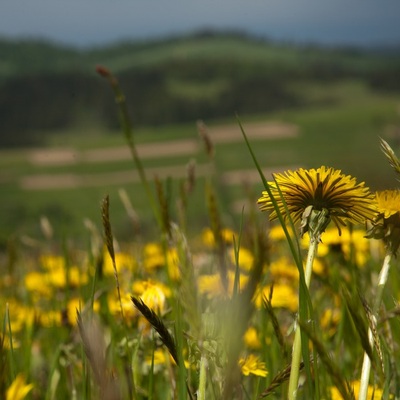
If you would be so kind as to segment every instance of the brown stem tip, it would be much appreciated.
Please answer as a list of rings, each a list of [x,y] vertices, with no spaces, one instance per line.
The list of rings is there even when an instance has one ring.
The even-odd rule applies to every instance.
[[[101,65],[97,65],[96,68],[96,72],[101,76],[105,78],[109,78],[111,77],[111,73],[109,69]]]

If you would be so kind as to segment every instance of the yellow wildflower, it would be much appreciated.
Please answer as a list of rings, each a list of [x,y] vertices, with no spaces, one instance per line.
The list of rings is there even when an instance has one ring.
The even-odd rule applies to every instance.
[[[348,222],[359,223],[364,223],[366,219],[373,219],[376,214],[375,204],[371,193],[364,183],[356,183],[356,179],[348,175],[344,175],[341,171],[323,166],[317,169],[306,170],[301,168],[295,171],[288,171],[274,175],[275,180],[269,184],[273,196],[282,215],[286,216],[286,207],[294,222],[301,221],[301,235],[308,231],[318,240],[331,220],[341,232],[339,228]],[[258,201],[261,210],[270,212],[270,219],[274,220],[278,216],[268,192],[264,191],[262,196]]]
[[[246,330],[246,331],[243,337],[244,342],[247,348],[254,349],[256,350],[261,348],[261,342],[256,328],[252,326]]]
[[[33,384],[26,384],[24,376],[22,374],[18,374],[7,390],[6,395],[6,400],[20,400],[24,399],[27,395],[33,388]]]
[[[221,275],[217,273],[218,274],[203,275],[199,277],[197,281],[200,294],[205,294],[210,297],[219,296],[229,296],[232,294],[235,278],[235,273],[232,271],[228,271],[228,287],[226,291],[221,279]],[[239,280],[239,290],[243,289],[246,285],[249,277],[241,274]]]
[[[278,283],[273,285],[273,289],[271,303],[273,308],[286,308],[294,312],[298,310],[298,295],[291,285]],[[268,285],[259,290],[254,299],[256,307],[261,308],[263,303],[263,298],[265,297],[268,299],[270,295],[271,286]]]
[[[383,391],[380,389],[376,387],[369,385],[368,387],[367,398],[368,400],[377,399],[381,399],[383,395]],[[331,399],[334,400],[342,400],[343,398],[340,393],[338,389],[335,387],[331,387],[330,389]],[[351,385],[353,389],[355,398],[358,398],[360,387],[360,381],[352,381]],[[390,400],[391,399],[395,398],[393,396],[389,396]]]
[[[241,369],[243,375],[247,376],[251,374],[254,375],[262,377],[266,377],[268,375],[268,371],[266,369],[265,363],[259,360],[259,357],[258,357],[253,354],[249,354],[248,356],[239,360],[239,365]]]
[[[209,228],[208,228],[203,231],[202,237],[203,243],[207,246],[212,248],[216,246],[216,242],[213,231]],[[225,228],[221,230],[222,241],[223,240],[226,244],[232,244],[233,242],[233,237],[236,236],[235,232],[230,229]]]

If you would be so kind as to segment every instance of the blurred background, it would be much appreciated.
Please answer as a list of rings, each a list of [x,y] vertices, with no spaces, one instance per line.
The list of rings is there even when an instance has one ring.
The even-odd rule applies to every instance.
[[[383,137],[396,151],[400,143],[400,3],[396,0],[358,2],[302,0],[188,2],[173,0],[167,2],[120,0],[116,2],[101,0],[69,1],[39,0],[4,0],[0,17],[0,247],[6,247],[10,237],[36,238],[44,235],[44,226],[51,226],[51,236],[85,239],[89,225],[101,226],[100,203],[106,194],[110,195],[112,222],[119,238],[131,239],[140,225],[141,233],[150,233],[153,224],[150,210],[119,127],[118,113],[109,85],[95,73],[95,65],[104,65],[117,76],[125,93],[139,151],[151,181],[156,176],[167,180],[173,204],[179,198],[179,188],[185,177],[188,163],[196,163],[197,181],[187,209],[194,228],[208,224],[204,196],[204,181],[211,173],[216,177],[220,206],[227,225],[238,225],[242,207],[252,208],[261,188],[253,163],[241,138],[236,114],[249,135],[259,161],[270,179],[271,173],[289,168],[331,166],[365,181],[372,190],[397,187],[398,182],[379,148],[379,137]],[[204,121],[207,133],[216,146],[212,166],[197,133],[199,120]],[[132,221],[132,209],[138,215],[138,221]]]

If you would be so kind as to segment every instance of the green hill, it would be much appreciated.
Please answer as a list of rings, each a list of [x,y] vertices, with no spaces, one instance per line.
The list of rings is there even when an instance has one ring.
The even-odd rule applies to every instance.
[[[120,79],[129,99],[130,110],[135,124],[140,126],[187,122],[201,118],[210,119],[230,117],[236,113],[250,115],[308,106],[314,101],[331,101],[331,99],[313,99],[297,87],[305,84],[314,83],[337,82],[350,79],[361,80],[374,90],[383,91],[400,91],[400,56],[393,52],[376,51],[351,48],[322,48],[314,46],[299,46],[262,41],[239,34],[216,34],[204,32],[194,35],[147,42],[121,43],[102,48],[80,50],[38,41],[0,41],[0,54],[4,55],[0,61],[0,146],[22,146],[42,144],[48,132],[61,131],[73,128],[83,123],[87,126],[93,124],[110,129],[116,128],[118,124],[114,105],[109,90],[95,73],[95,66],[100,63],[111,69]]]

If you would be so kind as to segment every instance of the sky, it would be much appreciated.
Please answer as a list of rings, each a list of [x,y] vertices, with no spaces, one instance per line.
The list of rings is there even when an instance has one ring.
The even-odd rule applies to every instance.
[[[0,0],[0,37],[15,38],[40,38],[74,46],[85,47],[101,46],[124,40],[143,40],[190,33],[205,29],[242,31],[255,36],[282,41],[337,45],[360,45],[365,46],[400,45],[400,0],[167,0]]]

